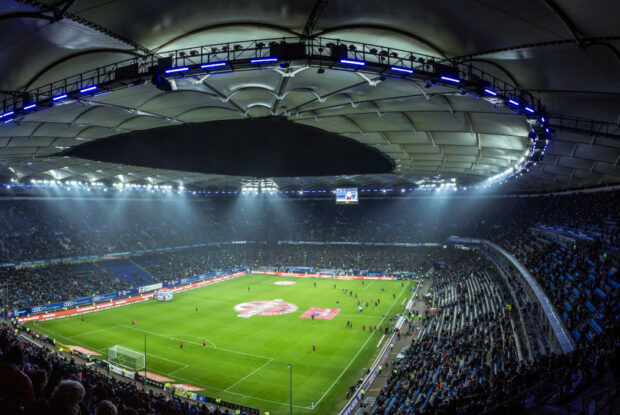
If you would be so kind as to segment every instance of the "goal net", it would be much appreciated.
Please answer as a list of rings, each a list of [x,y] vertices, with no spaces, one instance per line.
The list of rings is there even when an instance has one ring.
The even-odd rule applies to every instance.
[[[118,345],[114,345],[108,349],[108,360],[113,363],[135,370],[144,369],[145,365],[145,358],[144,354],[134,350]]]

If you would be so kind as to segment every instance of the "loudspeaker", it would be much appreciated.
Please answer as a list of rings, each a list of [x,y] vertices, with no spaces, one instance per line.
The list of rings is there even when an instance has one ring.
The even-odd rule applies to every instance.
[[[434,64],[435,73],[438,77],[443,76],[447,76],[453,78],[459,78],[459,69],[455,67],[441,64],[437,63]]]
[[[115,78],[117,81],[128,80],[132,80],[138,77],[139,69],[137,62],[136,64],[133,64],[117,68],[115,71]]]
[[[281,60],[288,60],[303,59],[305,56],[305,44],[301,42],[297,43],[274,43],[270,44],[270,56],[279,58]]]
[[[331,54],[332,60],[339,62],[342,59],[347,59],[348,55],[347,46],[343,44],[338,44],[340,45],[331,45]]]

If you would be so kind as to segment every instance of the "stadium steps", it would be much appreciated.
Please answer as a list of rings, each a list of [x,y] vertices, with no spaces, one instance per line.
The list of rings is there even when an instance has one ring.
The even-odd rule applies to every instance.
[[[131,258],[129,258],[129,261],[138,268],[142,270],[145,274],[149,276],[152,281],[155,281],[156,279],[149,271],[136,262]]]
[[[101,261],[95,261],[91,263],[103,273],[103,274],[107,275],[109,272],[103,267],[100,264]]]
[[[132,286],[137,286],[142,284],[145,282],[151,282],[153,279],[152,275],[144,271],[143,269],[136,266],[130,260],[124,259],[117,259],[113,260],[100,261],[99,265],[105,269],[108,273],[112,274],[125,281]]]

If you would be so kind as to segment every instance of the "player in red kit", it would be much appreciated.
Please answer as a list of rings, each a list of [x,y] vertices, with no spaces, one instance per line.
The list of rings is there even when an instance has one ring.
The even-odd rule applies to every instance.
[[[132,319],[132,326],[135,326],[135,319]]]
[[[183,347],[183,343],[181,340],[179,344],[180,348],[181,350]]]
[[[203,348],[206,348],[206,340],[203,340]]]
[[[316,350],[316,346],[314,343],[312,346],[313,352],[317,351]]]
[[[195,309],[196,312],[198,312],[198,306],[196,306]]]

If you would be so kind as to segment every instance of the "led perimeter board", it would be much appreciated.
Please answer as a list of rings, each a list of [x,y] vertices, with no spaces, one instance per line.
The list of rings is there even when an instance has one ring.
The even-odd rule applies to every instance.
[[[358,204],[358,188],[336,188],[336,204]]]

